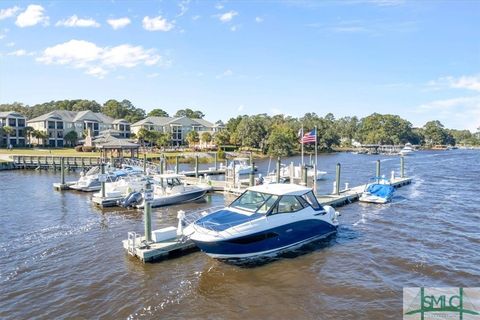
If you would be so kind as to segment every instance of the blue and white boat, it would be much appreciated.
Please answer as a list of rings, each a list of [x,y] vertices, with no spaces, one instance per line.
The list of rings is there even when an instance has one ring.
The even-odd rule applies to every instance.
[[[328,206],[322,207],[318,202],[311,189],[306,187],[292,184],[268,184],[248,188],[247,190],[227,207],[207,215],[199,219],[185,228],[184,232],[200,249],[213,258],[225,260],[247,259],[274,255],[300,246],[318,239],[326,237],[336,232],[338,224],[337,218],[338,214],[333,208]]]
[[[376,178],[371,178],[377,181],[376,182],[367,184],[362,194],[359,199],[359,201],[364,202],[375,203],[380,204],[384,204],[390,201],[393,196],[395,189],[390,183],[389,181],[384,178],[374,177]]]

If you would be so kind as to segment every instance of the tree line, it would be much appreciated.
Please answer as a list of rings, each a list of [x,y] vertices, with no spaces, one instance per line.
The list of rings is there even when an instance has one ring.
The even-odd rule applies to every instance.
[[[331,112],[322,117],[312,112],[298,118],[282,115],[270,116],[266,114],[248,115],[242,115],[229,119],[225,129],[214,134],[191,132],[187,134],[186,139],[189,145],[194,145],[201,141],[208,144],[212,142],[218,146],[227,145],[255,149],[263,153],[272,155],[287,156],[298,152],[300,148],[299,139],[299,132],[303,125],[304,133],[316,127],[318,129],[317,142],[320,150],[329,151],[336,147],[351,147],[355,141],[362,144],[381,144],[396,145],[410,143],[429,147],[435,145],[480,145],[480,128],[474,135],[468,130],[457,130],[445,128],[441,122],[437,120],[427,122],[423,127],[416,128],[407,120],[403,119],[397,115],[375,113],[360,119],[355,116],[349,116],[336,119]],[[93,100],[83,100],[79,99],[54,101],[30,106],[18,103],[0,105],[0,111],[16,111],[30,119],[58,109],[62,110],[79,111],[90,110],[94,112],[101,112],[115,119],[124,118],[132,124],[149,116],[168,117],[168,113],[160,108],[156,108],[147,113],[144,109],[135,107],[129,100],[118,101],[111,98],[102,105]],[[141,129],[137,134],[136,138],[143,142],[147,141],[160,146],[170,145],[171,137],[168,133],[162,133]],[[206,115],[200,111],[187,108],[178,111],[172,116],[177,117],[202,118]],[[26,129],[24,134],[41,139],[47,139],[42,133]],[[314,144],[304,145],[307,152],[313,150]],[[67,142],[73,144],[77,137],[69,136]],[[3,133],[9,129],[4,126]]]

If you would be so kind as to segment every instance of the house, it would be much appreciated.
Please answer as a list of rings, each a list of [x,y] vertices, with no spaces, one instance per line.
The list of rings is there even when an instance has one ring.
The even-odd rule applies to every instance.
[[[48,146],[53,147],[62,147],[66,144],[64,138],[70,131],[76,131],[78,138],[81,138],[86,130],[90,130],[93,137],[98,136],[102,130],[103,131],[117,127],[123,136],[130,136],[130,124],[123,119],[118,120],[118,121],[102,113],[95,113],[89,110],[79,112],[63,110],[56,110],[27,121],[27,124],[36,130],[46,131],[48,134]]]
[[[114,130],[118,131],[119,135],[119,137],[124,138],[130,138],[131,133],[130,132],[130,123],[124,119],[115,119],[112,124]]]
[[[131,131],[136,134],[137,134],[139,130],[143,128],[152,131],[157,131],[163,133],[171,133],[171,145],[177,146],[185,144],[185,139],[188,132],[193,131],[197,131],[200,135],[204,132],[208,132],[212,134],[219,131],[224,128],[223,123],[214,124],[206,120],[189,118],[184,116],[185,117],[148,117],[131,125]]]
[[[26,118],[22,115],[14,111],[10,111],[6,112],[0,112],[0,127],[10,127],[14,129],[14,134],[7,134],[3,133],[0,137],[0,145],[7,146],[11,146],[15,147],[17,146],[22,147],[26,145],[25,134]]]

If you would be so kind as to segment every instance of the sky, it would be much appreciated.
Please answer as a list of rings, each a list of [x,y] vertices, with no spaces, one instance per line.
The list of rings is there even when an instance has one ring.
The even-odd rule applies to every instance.
[[[314,112],[322,116],[332,112],[336,117],[351,116],[363,117],[373,113],[396,114],[410,121],[415,126],[423,126],[428,120],[440,120],[447,128],[476,130],[480,125],[480,1],[410,1],[406,0],[280,1],[114,1],[73,0],[69,1],[0,1],[0,103],[22,102],[29,105],[63,99],[90,99],[103,104],[107,99],[129,100],[137,107],[149,110],[161,108],[173,115],[177,109],[189,108],[203,111],[209,121],[224,120],[243,114],[283,114],[298,117],[308,112]]]

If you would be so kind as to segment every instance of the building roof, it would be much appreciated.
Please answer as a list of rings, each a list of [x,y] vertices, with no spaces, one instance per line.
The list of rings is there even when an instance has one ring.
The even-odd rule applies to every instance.
[[[117,119],[113,120],[113,122],[111,123],[116,124],[121,123],[125,123],[129,124],[130,123],[126,120],[122,118],[123,119]]]
[[[140,145],[131,141],[132,140],[119,138],[106,134],[104,135],[96,138],[92,141],[97,148],[106,149],[132,149],[139,148]]]
[[[0,117],[4,117],[11,116],[25,118],[24,116],[19,113],[15,111],[8,111],[6,112],[0,112]]]
[[[155,117],[151,116],[137,122],[131,125],[133,127],[140,126],[146,124],[160,126],[171,125],[175,125],[175,124],[187,126],[198,125],[211,128],[213,125],[212,123],[206,120],[202,119],[196,119],[185,117],[186,116],[180,117]]]
[[[28,120],[28,122],[35,122],[44,121],[48,119],[55,118],[61,120],[65,122],[74,122],[87,120],[91,120],[109,124],[113,123],[114,119],[102,113],[95,113],[89,110],[77,112],[76,111],[60,110],[54,110],[54,111],[47,113],[35,118]]]

